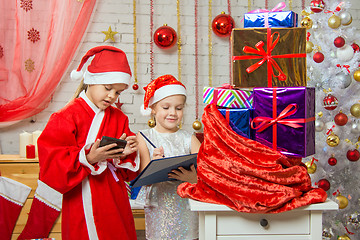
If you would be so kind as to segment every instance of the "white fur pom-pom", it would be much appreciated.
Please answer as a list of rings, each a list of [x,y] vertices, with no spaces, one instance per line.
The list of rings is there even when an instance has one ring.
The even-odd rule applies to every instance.
[[[143,103],[140,107],[140,111],[141,115],[146,116],[150,116],[151,114],[151,108],[147,107],[149,108],[144,109],[144,105]]]
[[[80,70],[80,71],[73,70],[70,75],[71,79],[75,81],[79,81],[82,80],[83,76],[83,71]]]

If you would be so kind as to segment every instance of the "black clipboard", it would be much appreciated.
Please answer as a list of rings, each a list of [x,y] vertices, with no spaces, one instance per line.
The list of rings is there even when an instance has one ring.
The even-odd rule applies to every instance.
[[[190,166],[193,165],[197,166],[197,153],[193,154],[183,155],[172,157],[164,158],[152,160],[150,162],[144,169],[130,184],[131,187],[137,187],[145,185],[148,185],[160,182],[174,180],[174,179],[168,177],[168,173],[172,171],[170,170],[176,169],[179,167],[183,167],[190,170]]]

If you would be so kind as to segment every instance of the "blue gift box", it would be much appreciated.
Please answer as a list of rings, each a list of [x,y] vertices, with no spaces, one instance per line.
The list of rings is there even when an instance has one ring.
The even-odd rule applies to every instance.
[[[230,125],[231,128],[239,135],[243,136],[247,138],[253,139],[254,135],[254,130],[250,128],[250,122],[252,118],[253,110],[254,109],[238,109],[220,108],[219,111],[228,121]]]
[[[267,27],[266,20],[268,23],[268,27],[272,28],[273,27],[297,27],[298,25],[298,14],[292,11],[279,11],[277,12],[273,12],[251,13],[245,13],[244,18],[244,28],[248,28]]]

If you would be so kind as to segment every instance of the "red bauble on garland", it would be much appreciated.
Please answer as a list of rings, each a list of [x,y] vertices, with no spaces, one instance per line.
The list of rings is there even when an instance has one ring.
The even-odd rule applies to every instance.
[[[175,30],[165,24],[163,24],[165,25],[157,29],[154,33],[153,38],[155,43],[159,48],[166,49],[171,47],[175,45],[177,39],[177,35]]]
[[[338,103],[338,101],[336,97],[331,94],[328,94],[323,100],[324,108],[327,110],[333,110],[337,107]]]
[[[326,191],[330,189],[330,182],[326,179],[321,179],[322,180],[319,180],[317,185],[319,186],[317,187],[324,189],[322,190]]]
[[[346,114],[345,114],[340,111],[334,118],[335,125],[336,124],[340,126],[341,126],[345,125],[348,121],[348,118]]]
[[[322,12],[325,6],[325,4],[323,0],[312,0],[310,4],[310,9],[315,13],[317,13]]]
[[[352,149],[354,150],[348,150],[347,153],[347,157],[349,161],[353,161],[354,162],[359,160],[360,156],[360,154],[358,150],[356,149]]]
[[[345,40],[344,38],[339,36],[340,37],[335,38],[334,43],[335,47],[340,48],[344,46],[345,44]]]
[[[133,90],[138,90],[139,87],[138,84],[135,84],[132,86]]]
[[[319,52],[317,52],[313,55],[313,59],[316,63],[320,63],[324,61],[324,57],[323,53]]]
[[[233,18],[229,15],[222,12],[222,13],[214,18],[212,22],[212,29],[213,31],[217,36],[224,37],[230,36],[232,30],[235,26],[235,24]]]
[[[328,159],[328,164],[332,166],[335,166],[337,163],[337,159],[333,156]]]

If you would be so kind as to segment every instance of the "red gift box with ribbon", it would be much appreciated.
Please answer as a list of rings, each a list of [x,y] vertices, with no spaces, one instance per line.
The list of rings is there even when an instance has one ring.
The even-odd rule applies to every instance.
[[[269,147],[279,151],[286,155],[294,157],[304,157],[315,154],[315,89],[308,87],[286,87],[284,88],[254,88],[254,117],[251,123],[251,127],[255,130],[255,140]]]
[[[233,29],[231,37],[232,53],[232,79],[231,83],[237,87],[249,88],[256,87],[273,87],[306,86],[306,28],[250,28],[242,29]]]

